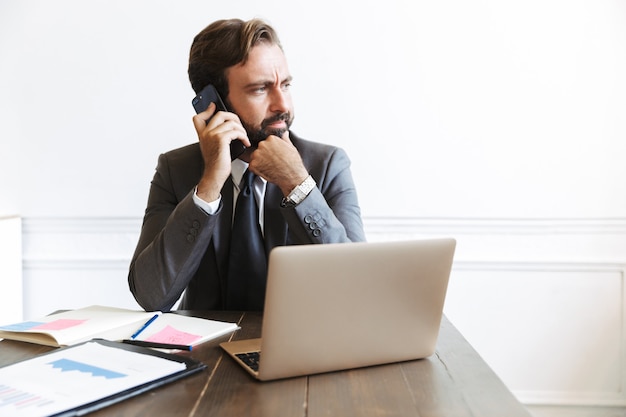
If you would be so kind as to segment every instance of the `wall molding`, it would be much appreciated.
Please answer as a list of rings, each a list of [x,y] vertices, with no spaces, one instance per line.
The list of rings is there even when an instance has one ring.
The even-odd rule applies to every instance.
[[[365,227],[371,234],[404,234],[408,235],[428,233],[461,235],[468,234],[518,234],[522,235],[553,234],[626,234],[626,217],[622,218],[432,218],[410,217],[365,217],[364,222]]]
[[[68,271],[91,270],[119,270],[128,271],[130,259],[101,259],[97,260],[71,259],[60,260],[38,259],[25,260],[23,262],[23,267],[25,271],[32,271],[36,270],[43,271],[63,270]]]
[[[61,232],[65,233],[69,232],[80,233],[138,233],[140,229],[142,219],[137,217],[79,217],[49,218],[43,217],[31,218],[25,217],[23,220],[23,230],[25,234],[34,233],[52,233]]]
[[[592,265],[621,265],[626,262],[626,254],[622,255],[621,248],[626,247],[626,218],[481,218],[364,217],[364,227],[369,241],[400,240],[434,237],[453,237],[457,239],[457,250],[455,266],[461,268],[491,268],[521,266],[544,269],[560,265],[577,268]],[[25,217],[22,221],[24,267],[28,269],[85,267],[118,268],[130,260],[140,232],[142,219],[138,217],[121,217],[31,218]],[[589,240],[597,241],[601,240],[599,245],[589,245]],[[545,247],[537,246],[538,239],[545,243]]]
[[[626,263],[587,262],[583,263],[571,262],[528,262],[524,263],[516,262],[454,261],[453,271],[481,271],[552,272],[626,272]],[[61,260],[39,259],[23,260],[23,269],[28,270],[89,270],[93,269],[126,270],[129,266],[130,259],[67,259]]]
[[[371,216],[363,218],[364,226],[371,234],[390,234],[394,233],[413,234],[425,232],[443,234],[451,233],[460,234],[487,233],[522,234],[569,233],[603,234],[610,233],[620,233],[626,234],[626,217],[620,218],[442,218],[416,217]],[[142,217],[76,217],[52,218],[42,217],[30,218],[25,216],[22,220],[24,233],[59,232],[91,233],[95,232],[108,233],[138,233],[141,227]]]

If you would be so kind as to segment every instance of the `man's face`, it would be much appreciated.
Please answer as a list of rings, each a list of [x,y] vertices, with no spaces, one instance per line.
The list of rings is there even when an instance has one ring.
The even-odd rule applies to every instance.
[[[233,111],[239,116],[253,146],[270,135],[282,137],[292,124],[294,115],[290,91],[291,77],[283,51],[276,45],[261,43],[251,49],[248,59],[245,64],[237,64],[227,69],[226,74],[229,86],[228,102]]]

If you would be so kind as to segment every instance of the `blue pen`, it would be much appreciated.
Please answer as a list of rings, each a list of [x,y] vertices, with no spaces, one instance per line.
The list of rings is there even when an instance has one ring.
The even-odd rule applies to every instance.
[[[155,320],[159,317],[159,314],[156,314],[151,318],[140,328],[129,338],[132,340],[133,340],[142,332]]]

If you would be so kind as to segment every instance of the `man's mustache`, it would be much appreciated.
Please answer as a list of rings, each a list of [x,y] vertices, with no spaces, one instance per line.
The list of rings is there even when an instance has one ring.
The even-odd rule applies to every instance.
[[[262,129],[264,129],[271,124],[280,121],[284,121],[288,123],[290,121],[291,117],[290,113],[288,112],[284,112],[286,113],[281,113],[264,120],[261,125]]]

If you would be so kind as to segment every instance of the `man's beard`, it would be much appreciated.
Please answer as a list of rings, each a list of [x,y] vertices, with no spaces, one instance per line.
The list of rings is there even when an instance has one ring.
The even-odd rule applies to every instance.
[[[260,128],[256,128],[241,120],[243,126],[253,147],[257,147],[258,143],[264,140],[271,135],[279,137],[283,136],[285,132],[289,129],[293,122],[293,116],[288,112],[286,113],[281,113],[264,120],[261,124]],[[286,128],[280,129],[274,129],[266,127],[277,121],[285,121]]]

